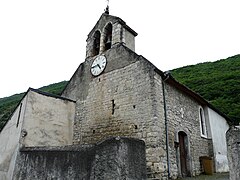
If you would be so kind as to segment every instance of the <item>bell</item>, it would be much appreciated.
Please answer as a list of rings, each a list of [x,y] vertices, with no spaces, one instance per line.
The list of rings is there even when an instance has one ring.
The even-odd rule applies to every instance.
[[[110,44],[111,42],[111,36],[108,36],[107,39],[106,44]]]
[[[96,48],[99,48],[100,46],[100,44],[98,42],[96,45]]]
[[[112,40],[111,36],[107,36],[107,38],[105,44],[105,50],[107,50],[111,48],[112,41],[111,38]]]

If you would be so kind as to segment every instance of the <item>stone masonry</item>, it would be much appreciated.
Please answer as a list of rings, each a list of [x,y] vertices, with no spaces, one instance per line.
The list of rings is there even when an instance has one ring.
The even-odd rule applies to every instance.
[[[107,137],[116,136],[123,136],[136,138],[145,140],[148,166],[149,173],[156,169],[157,174],[166,172],[166,168],[165,164],[166,160],[164,145],[164,135],[161,130],[164,126],[164,122],[156,117],[156,105],[153,103],[155,98],[153,84],[153,79],[154,71],[149,71],[153,66],[140,56],[138,56],[127,48],[121,45],[119,45],[106,52],[105,55],[108,60],[108,64],[104,74],[96,78],[91,77],[89,73],[88,61],[84,63],[76,72],[71,81],[65,90],[63,95],[70,98],[77,99],[76,106],[76,114],[74,130],[74,144],[83,144],[94,143],[102,140]],[[80,81],[77,76],[81,76],[83,86],[74,86],[74,82]],[[72,92],[84,92],[85,93],[80,93],[72,94]],[[83,68],[86,72],[81,71]],[[158,114],[161,116],[162,112]]]
[[[167,116],[169,120],[169,148],[170,174],[168,175],[165,122],[162,83],[162,76],[155,72],[155,68],[151,63],[141,56],[139,56],[124,46],[120,44],[103,53],[108,61],[107,67],[104,74],[98,77],[92,77],[89,71],[91,62],[94,60],[89,57],[77,70],[63,93],[64,97],[76,100],[76,114],[74,126],[74,144],[86,144],[98,142],[108,137],[117,136],[123,136],[141,139],[145,141],[146,145],[146,153],[148,173],[148,178],[154,178],[163,179],[169,176],[175,179],[179,174],[179,164],[176,156],[177,150],[174,145],[176,135],[179,131],[183,131],[188,134],[189,142],[189,157],[191,175],[195,175],[201,172],[199,157],[209,155],[208,145],[209,141],[207,139],[201,138],[199,124],[198,108],[202,104],[199,104],[170,85],[166,85],[167,111]],[[179,112],[183,109],[184,116]]]
[[[239,180],[240,178],[240,128],[239,126],[237,127],[232,127],[228,130],[227,135],[227,139],[228,157],[229,162],[230,176],[230,180]]]
[[[192,177],[198,175],[202,172],[199,160],[199,157],[204,156],[214,156],[211,152],[211,140],[206,138],[201,137],[199,122],[199,107],[202,104],[197,103],[195,100],[190,98],[176,88],[171,85],[166,84],[166,97],[167,113],[168,125],[169,147],[171,163],[170,162],[171,172],[171,176],[174,177],[178,176],[180,171],[179,157],[179,147],[175,145],[179,142],[178,137],[178,133],[182,131],[186,133],[188,137],[188,149],[189,153],[187,157]]]
[[[94,28],[89,34],[87,39],[86,54],[86,58],[91,57],[93,56],[94,32],[95,34],[96,30],[100,32],[101,33],[100,46],[100,53],[103,53],[104,51],[104,41],[106,34],[106,26],[110,24],[112,25],[112,46],[121,43],[123,44],[133,51],[135,50],[135,42],[134,37],[138,34],[134,31],[129,27],[128,27],[124,21],[117,17],[112,16],[110,15],[106,15],[104,12],[100,18],[100,19],[97,23]]]
[[[146,179],[145,149],[144,142],[136,139],[122,138],[118,137],[109,139],[95,145],[55,147],[34,147],[21,149],[17,158],[17,163],[14,174],[13,180],[54,180],[52,179],[65,180],[67,179],[72,180],[110,180],[114,179],[119,180],[127,179],[132,180],[142,180]]]

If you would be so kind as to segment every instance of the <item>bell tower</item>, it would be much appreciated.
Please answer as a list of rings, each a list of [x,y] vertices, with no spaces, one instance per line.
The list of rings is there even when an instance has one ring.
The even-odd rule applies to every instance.
[[[103,13],[98,21],[94,27],[88,35],[87,41],[86,52],[86,58],[93,57],[103,53],[119,43],[121,43],[133,51],[135,51],[135,36],[137,36],[137,33],[128,26],[121,18],[114,16],[109,15],[109,11],[108,7],[107,7],[104,13]]]

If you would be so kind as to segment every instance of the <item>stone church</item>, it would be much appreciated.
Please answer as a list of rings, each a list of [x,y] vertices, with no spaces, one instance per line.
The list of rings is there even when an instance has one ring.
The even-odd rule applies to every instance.
[[[200,96],[174,79],[171,74],[162,72],[144,57],[135,53],[135,38],[138,34],[132,29],[120,18],[110,15],[107,10],[102,15],[88,35],[86,50],[86,60],[80,64],[60,96],[53,95],[30,88],[20,102],[0,133],[0,180],[21,179],[101,179],[105,180],[112,179],[127,179],[131,180],[148,179],[174,179],[181,177],[196,176],[204,171],[201,161],[201,157],[212,157],[214,172],[228,172],[226,137],[226,132],[229,128],[229,119],[222,113]]]

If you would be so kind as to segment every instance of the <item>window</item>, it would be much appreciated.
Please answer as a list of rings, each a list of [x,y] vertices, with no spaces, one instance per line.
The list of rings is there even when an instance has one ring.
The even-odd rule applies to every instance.
[[[200,124],[201,136],[203,137],[207,137],[206,122],[203,108],[201,107],[200,106],[199,112],[200,120]]]

